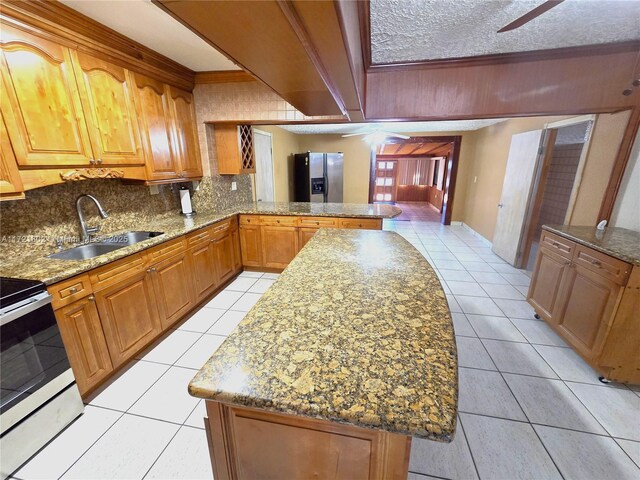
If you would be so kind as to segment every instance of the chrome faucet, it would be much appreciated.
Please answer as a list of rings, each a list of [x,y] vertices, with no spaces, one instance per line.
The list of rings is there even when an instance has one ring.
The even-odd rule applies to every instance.
[[[76,208],[82,232],[83,243],[89,241],[92,234],[98,233],[100,230],[100,226],[90,227],[87,226],[81,207],[82,200],[85,198],[92,200],[95,204],[102,219],[106,219],[108,216],[108,214],[103,208],[97,199],[91,195],[85,194],[79,196],[76,200]]]

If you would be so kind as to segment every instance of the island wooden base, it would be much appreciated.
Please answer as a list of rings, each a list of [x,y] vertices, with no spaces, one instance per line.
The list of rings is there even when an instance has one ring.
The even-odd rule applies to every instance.
[[[215,480],[228,480],[285,479],[290,480],[315,478],[328,480],[333,479],[403,480],[407,479],[411,437],[304,417],[287,415],[225,404],[207,400],[206,405],[208,417],[205,421]]]

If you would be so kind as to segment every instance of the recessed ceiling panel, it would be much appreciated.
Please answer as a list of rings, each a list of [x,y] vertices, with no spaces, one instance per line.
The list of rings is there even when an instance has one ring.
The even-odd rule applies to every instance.
[[[93,0],[59,0],[65,5],[173,60],[196,72],[226,70],[240,70],[237,66],[214,48],[186,27],[156,6],[152,4],[150,0],[133,0],[115,1]]]
[[[359,123],[321,124],[280,125],[280,127],[293,133],[300,134],[345,134],[360,133],[367,134],[377,131],[397,133],[410,132],[452,132],[476,130],[488,126],[504,121],[505,119],[494,119],[454,121],[410,122],[401,122]]]
[[[497,31],[539,5],[545,0],[516,0],[370,0],[371,34],[371,52],[373,64],[386,64],[478,56],[620,42],[640,39],[640,0],[566,0],[523,26],[514,30],[502,33]]]

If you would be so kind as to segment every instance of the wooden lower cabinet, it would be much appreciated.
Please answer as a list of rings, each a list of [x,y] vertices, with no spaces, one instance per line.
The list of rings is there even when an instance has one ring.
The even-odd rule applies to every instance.
[[[298,231],[296,227],[262,226],[261,231],[262,253],[263,257],[262,266],[269,268],[280,268],[284,269],[293,259],[299,250],[298,245]]]
[[[317,228],[303,227],[299,228],[299,249],[302,249],[318,230]]]
[[[561,294],[564,300],[556,322],[557,328],[565,339],[584,356],[591,358],[597,355],[608,324],[620,295],[623,288],[610,280],[579,265],[572,265],[567,273],[564,288]]]
[[[538,262],[531,280],[531,287],[529,293],[529,302],[543,319],[551,323],[557,324],[560,315],[559,311],[562,306],[561,301],[561,291],[562,284],[571,265],[571,261],[553,251],[540,246]]]
[[[161,324],[164,330],[179,320],[195,306],[197,298],[192,283],[187,252],[185,251],[150,267],[150,273],[152,273],[153,282]]]
[[[258,267],[262,266],[262,253],[261,230],[259,225],[240,225],[240,238],[242,261],[242,265],[250,267]]]
[[[604,254],[544,230],[527,299],[538,315],[548,323],[585,361],[606,378],[619,382],[640,383],[640,324],[638,314],[640,310],[640,268]]]
[[[189,252],[192,275],[196,298],[196,302],[201,301],[216,289],[218,282],[216,273],[214,253],[209,240],[207,242],[191,249]]]
[[[55,313],[67,354],[75,376],[80,394],[84,395],[109,375],[112,371],[113,367],[97,309],[94,296],[90,295],[56,311]]]
[[[240,238],[240,234],[237,225],[234,225],[231,232],[233,250],[233,254],[234,270],[237,272],[242,270],[242,258]]]
[[[217,271],[218,280],[220,284],[224,283],[228,280],[233,277],[236,271],[235,264],[233,238],[230,233],[220,238],[211,240],[211,246],[213,250],[214,261]]]
[[[117,367],[130,358],[162,333],[162,328],[157,307],[152,278],[148,272],[142,271],[131,276],[110,287],[95,293],[97,305],[113,365]]]
[[[286,479],[318,478],[323,479],[374,480],[401,480],[407,479],[411,437],[304,417],[287,415],[225,404],[219,402],[206,400],[207,417],[205,422],[215,480]]]

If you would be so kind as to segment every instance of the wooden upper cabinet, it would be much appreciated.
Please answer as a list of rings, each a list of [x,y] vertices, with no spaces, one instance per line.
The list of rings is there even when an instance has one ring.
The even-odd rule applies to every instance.
[[[0,115],[0,198],[5,197],[15,198],[22,195],[23,190],[23,186],[21,178],[19,174],[18,168],[15,156],[9,140],[4,118]],[[4,94],[0,90],[0,95]]]
[[[97,165],[127,165],[144,164],[144,158],[133,98],[133,89],[124,68],[112,64],[103,60],[72,50],[71,54],[83,108]]]
[[[91,146],[78,91],[71,64],[70,50],[57,44],[3,24],[1,28],[1,70],[4,87],[0,97],[1,108],[17,162],[20,166],[89,165],[92,157]]]
[[[214,131],[216,146],[216,154],[219,174],[229,174],[234,175],[252,173],[256,173],[253,134],[252,126],[246,125],[224,124],[219,124],[214,126]]]
[[[134,89],[138,119],[146,161],[147,178],[151,181],[157,181],[178,178],[180,170],[180,165],[178,159],[179,148],[172,141],[172,120],[169,96],[164,84],[158,81],[142,75],[129,72]]]
[[[202,165],[200,155],[195,113],[195,108],[192,94],[188,92],[167,85],[166,87],[170,102],[173,128],[174,144],[175,145],[180,167],[180,176],[186,178],[198,178],[202,177]]]

